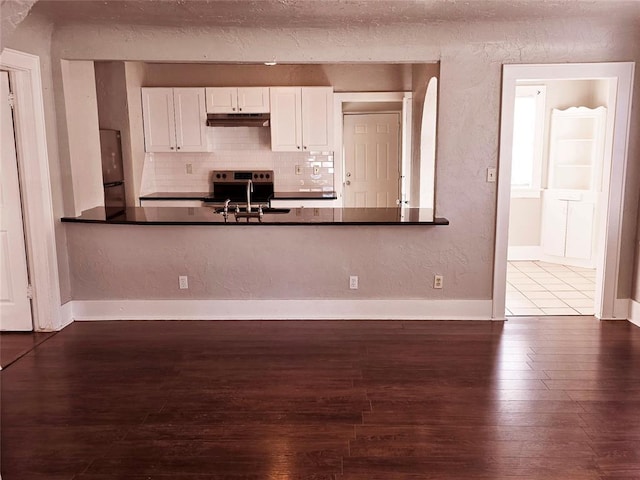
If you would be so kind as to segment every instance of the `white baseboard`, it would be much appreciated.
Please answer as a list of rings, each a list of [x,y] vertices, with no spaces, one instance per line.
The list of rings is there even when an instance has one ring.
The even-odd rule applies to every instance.
[[[508,246],[508,253],[507,257],[508,261],[535,261],[540,260],[541,252],[541,248],[538,244],[537,246]]]
[[[640,302],[639,302],[635,300],[630,300],[630,313],[628,318],[630,322],[634,324],[639,327],[640,327]]]
[[[69,301],[60,307],[60,316],[61,324],[60,328],[61,330],[72,323],[74,321],[73,316],[73,302]]]
[[[295,300],[108,300],[104,301],[72,301],[72,320],[77,321],[116,320],[284,320],[292,319],[307,320],[339,319],[390,320],[490,320],[492,312],[492,300]]]
[[[631,300],[627,298],[625,299],[616,299],[614,305],[613,313],[611,317],[596,317],[602,320],[626,320],[630,318],[630,304]]]

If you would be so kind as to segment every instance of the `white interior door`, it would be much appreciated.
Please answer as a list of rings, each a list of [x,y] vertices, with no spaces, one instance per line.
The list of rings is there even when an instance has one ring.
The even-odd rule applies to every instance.
[[[383,113],[381,114],[361,114],[344,116],[344,131],[343,135],[345,172],[344,199],[344,207],[395,207],[399,199],[400,163],[399,137],[400,133],[400,118],[398,113]]]
[[[1,75],[1,108],[0,125],[2,131],[0,185],[0,331],[32,331],[31,305],[28,296],[28,277],[23,223],[13,120],[9,99],[10,95],[8,73],[3,71]]]

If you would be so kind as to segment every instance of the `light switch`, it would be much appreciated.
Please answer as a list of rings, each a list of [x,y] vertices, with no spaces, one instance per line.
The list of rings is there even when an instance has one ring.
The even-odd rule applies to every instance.
[[[497,169],[494,167],[491,167],[487,168],[487,182],[492,183],[496,182],[497,173]]]

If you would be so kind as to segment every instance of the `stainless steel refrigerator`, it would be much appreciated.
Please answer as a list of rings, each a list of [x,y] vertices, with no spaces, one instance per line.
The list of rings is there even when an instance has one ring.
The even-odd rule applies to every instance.
[[[121,143],[120,132],[115,130],[100,129],[100,137],[103,181],[105,205],[107,211],[114,214],[125,210],[126,203]]]

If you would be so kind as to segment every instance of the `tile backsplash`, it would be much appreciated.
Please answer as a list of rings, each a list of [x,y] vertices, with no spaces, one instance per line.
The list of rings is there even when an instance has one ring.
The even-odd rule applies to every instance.
[[[274,189],[281,192],[300,191],[334,191],[334,161],[333,152],[272,152],[270,148],[270,132],[268,128],[245,127],[211,127],[207,128],[208,153],[146,153],[143,171],[143,195],[157,191],[177,192],[188,191],[211,191],[211,170],[274,170]]]

